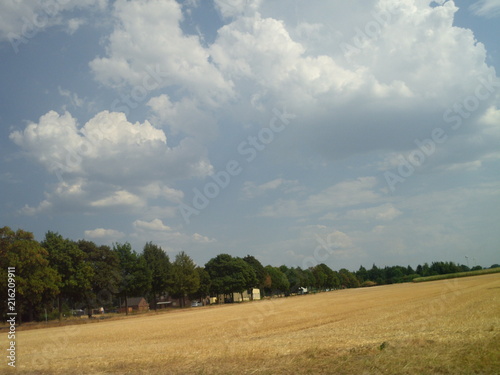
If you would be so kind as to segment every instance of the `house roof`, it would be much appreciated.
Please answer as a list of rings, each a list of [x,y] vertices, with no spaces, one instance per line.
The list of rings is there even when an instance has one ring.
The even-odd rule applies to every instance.
[[[130,297],[128,298],[127,299],[127,304],[129,307],[134,306],[138,306],[142,301],[143,299],[147,304],[147,302],[144,297]],[[125,307],[125,300],[122,304],[122,307]]]

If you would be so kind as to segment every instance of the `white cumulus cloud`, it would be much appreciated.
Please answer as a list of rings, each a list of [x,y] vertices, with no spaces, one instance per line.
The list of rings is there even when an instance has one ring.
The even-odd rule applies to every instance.
[[[117,230],[112,229],[96,228],[97,229],[83,231],[85,236],[93,239],[106,240],[116,240],[124,237],[125,235],[124,233]]]
[[[139,220],[134,221],[133,226],[137,229],[141,230],[160,231],[170,231],[173,229],[168,226],[163,224],[162,220],[158,219],[154,219],[150,222]]]

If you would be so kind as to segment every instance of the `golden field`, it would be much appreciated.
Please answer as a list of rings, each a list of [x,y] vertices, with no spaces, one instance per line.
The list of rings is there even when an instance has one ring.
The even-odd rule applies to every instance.
[[[96,323],[21,331],[17,335],[17,368],[11,372],[4,359],[0,373],[33,374],[340,374],[500,374],[500,274],[488,275],[415,284],[411,283],[355,289],[221,306],[213,306],[146,314]]]

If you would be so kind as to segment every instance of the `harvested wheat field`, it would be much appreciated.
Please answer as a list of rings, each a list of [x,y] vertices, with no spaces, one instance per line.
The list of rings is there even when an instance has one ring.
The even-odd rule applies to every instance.
[[[90,324],[22,331],[18,334],[18,374],[496,374],[500,373],[500,273],[482,276],[415,284],[404,284],[338,291],[224,306],[214,306],[138,316]]]

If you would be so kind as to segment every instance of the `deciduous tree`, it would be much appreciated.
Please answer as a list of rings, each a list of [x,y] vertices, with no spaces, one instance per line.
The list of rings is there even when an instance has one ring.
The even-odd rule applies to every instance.
[[[178,254],[177,255],[172,265],[170,287],[171,295],[180,299],[181,308],[185,306],[185,297],[197,291],[200,284],[199,274],[196,269],[196,265],[192,259],[183,251]]]
[[[119,287],[119,294],[124,298],[126,314],[128,314],[128,306],[127,297],[140,296],[147,294],[151,287],[152,276],[150,271],[143,256],[138,255],[132,248],[128,242],[123,244],[114,244],[113,249],[116,253],[119,259],[121,277]]]
[[[44,240],[41,244],[48,252],[49,265],[62,277],[58,285],[60,292],[58,296],[59,321],[62,319],[62,304],[63,298],[71,298],[77,301],[82,301],[85,295],[91,288],[91,281],[94,275],[94,271],[90,265],[86,260],[87,256],[82,250],[80,250],[76,243],[68,239],[63,238],[60,234],[49,231],[47,232]]]
[[[152,277],[151,288],[150,292],[153,302],[155,311],[157,307],[157,297],[165,293],[167,289],[171,270],[171,264],[168,256],[162,248],[149,241],[144,247],[143,254],[147,266],[151,273]]]
[[[61,278],[57,271],[49,266],[48,253],[34,238],[33,234],[19,229],[15,232],[8,227],[2,227],[0,231],[0,281],[0,291],[2,299],[6,299],[8,286],[7,281],[8,267],[15,267],[15,308],[19,315],[20,320],[25,319],[29,321],[34,319],[52,302],[54,297],[59,293]],[[7,312],[8,305],[5,301],[0,308],[2,315]]]
[[[212,282],[212,291],[218,295],[222,294],[226,296],[230,295],[233,293],[242,293],[247,290],[256,286],[258,282],[254,269],[247,262],[240,258],[235,258],[228,254],[220,254],[205,264],[205,268],[209,274]]]
[[[111,307],[111,300],[113,295],[119,293],[119,285],[121,280],[120,263],[117,253],[108,246],[97,246],[94,242],[85,240],[79,240],[76,245],[86,254],[86,260],[93,269],[93,275],[91,279],[91,289],[87,291],[86,296],[87,311],[90,318],[92,315],[92,308],[102,306]]]

